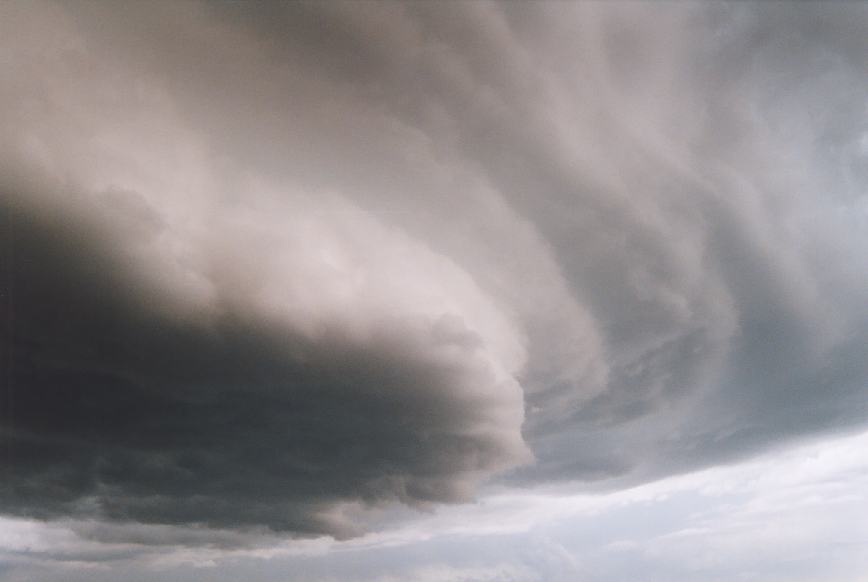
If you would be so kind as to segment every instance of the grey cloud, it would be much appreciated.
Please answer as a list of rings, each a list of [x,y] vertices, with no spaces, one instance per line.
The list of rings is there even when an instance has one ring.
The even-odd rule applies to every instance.
[[[861,258],[866,247],[865,183],[867,11],[859,5],[470,3],[450,5],[352,2],[245,5],[234,3],[131,5],[122,10],[103,4],[6,8],[18,24],[4,42],[16,48],[8,68],[6,165],[29,168],[13,199],[30,214],[15,214],[15,281],[34,290],[15,294],[16,472],[22,481],[6,493],[5,506],[40,517],[84,513],[145,522],[260,526],[303,532],[351,532],[337,510],[343,502],[466,500],[476,483],[528,461],[524,441],[537,458],[507,478],[533,483],[560,479],[603,480],[611,487],[724,461],[819,431],[865,423],[868,280]],[[27,33],[53,33],[47,48],[37,51]],[[71,213],[70,225],[44,222],[50,212]],[[43,193],[65,183],[77,196]],[[33,175],[55,176],[53,181],[33,187]]]
[[[387,324],[363,345],[353,344],[337,326],[313,342],[282,329],[272,329],[230,311],[205,325],[174,320],[150,305],[152,301],[120,274],[116,260],[86,233],[4,204],[15,242],[4,269],[15,320],[3,343],[14,364],[7,372],[6,462],[10,473],[2,493],[5,512],[44,518],[68,514],[160,523],[201,523],[216,526],[265,524],[276,530],[346,535],[347,525],[331,509],[337,501],[377,502],[394,499],[410,503],[462,500],[474,479],[521,459],[521,446],[489,410],[502,404],[466,385],[493,382],[487,369],[474,360],[475,347],[457,322],[437,322],[417,338]],[[458,350],[458,356],[444,361],[431,355],[439,348]]]

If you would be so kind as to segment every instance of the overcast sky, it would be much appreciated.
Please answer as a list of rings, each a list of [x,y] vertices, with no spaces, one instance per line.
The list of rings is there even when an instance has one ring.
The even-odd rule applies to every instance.
[[[868,568],[868,42],[868,7],[862,3],[322,2],[48,2],[0,2],[0,354],[2,358],[0,517],[0,580],[467,580],[857,580]]]

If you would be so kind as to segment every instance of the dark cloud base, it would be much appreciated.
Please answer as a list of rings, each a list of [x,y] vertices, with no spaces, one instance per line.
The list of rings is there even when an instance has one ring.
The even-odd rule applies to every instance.
[[[42,518],[62,516],[98,517],[149,523],[199,523],[217,527],[264,525],[279,531],[347,535],[351,526],[328,512],[338,501],[423,503],[461,500],[467,495],[460,479],[495,467],[509,456],[495,436],[468,430],[484,419],[485,403],[447,389],[462,382],[463,369],[426,360],[387,334],[370,344],[351,345],[337,328],[315,344],[291,333],[242,320],[230,313],[206,325],[181,322],[167,316],[120,271],[122,264],[83,230],[3,204],[7,222],[3,289],[7,315],[2,351],[9,364],[5,377],[3,513]]]

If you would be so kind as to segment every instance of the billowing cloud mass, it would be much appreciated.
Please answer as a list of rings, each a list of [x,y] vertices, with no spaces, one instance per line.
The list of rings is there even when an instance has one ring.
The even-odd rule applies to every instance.
[[[402,3],[353,1],[320,3],[5,3],[0,6],[0,201],[2,232],[4,469],[0,511],[23,518],[86,520],[92,538],[117,522],[186,527],[236,529],[347,537],[364,531],[366,510],[402,504],[420,508],[472,499],[485,482],[518,488],[567,480],[613,489],[736,459],[807,436],[857,427],[868,421],[868,10],[860,4]]]

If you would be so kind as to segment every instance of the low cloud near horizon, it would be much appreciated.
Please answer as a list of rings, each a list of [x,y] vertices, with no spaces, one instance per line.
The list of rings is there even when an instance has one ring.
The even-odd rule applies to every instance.
[[[87,539],[97,564],[101,547],[119,561],[117,545],[261,551],[285,537],[350,539],[412,524],[446,505],[561,488],[618,496],[620,491],[868,428],[868,8],[856,3],[405,3],[353,1],[246,4],[227,2],[98,3],[8,2],[0,6],[0,179],[3,390],[0,513],[11,521]],[[526,573],[469,570],[468,576],[427,563],[431,579],[537,579]]]

